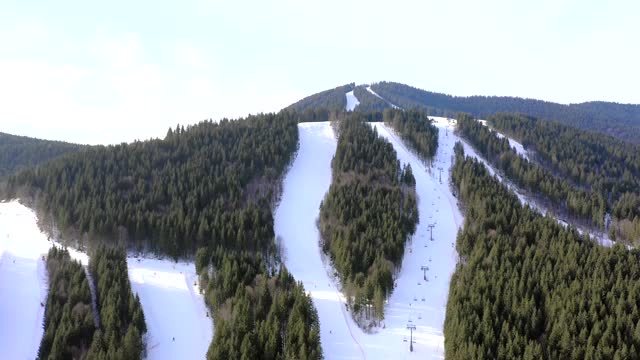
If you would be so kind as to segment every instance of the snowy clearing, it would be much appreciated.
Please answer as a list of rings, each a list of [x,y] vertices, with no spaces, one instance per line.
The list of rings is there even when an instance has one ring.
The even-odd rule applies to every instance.
[[[47,236],[39,230],[35,213],[15,200],[0,203],[0,346],[3,358],[12,359],[32,359],[36,358],[43,332],[44,307],[47,297],[47,279],[45,262],[41,259],[47,252],[52,243],[47,240]]]
[[[374,91],[372,90],[370,86],[369,85],[366,89],[367,91],[375,96],[380,99],[388,103],[392,108],[397,109],[401,109],[400,107],[395,105],[389,101],[379,95]]]
[[[169,260],[130,257],[127,258],[129,277],[131,282],[132,290],[139,295],[143,309],[148,330],[147,337],[147,359],[201,359],[206,357],[206,353],[213,336],[213,323],[212,318],[207,316],[208,311],[205,305],[203,297],[200,293],[198,277],[195,272],[195,265],[190,262],[181,262],[177,263]]]
[[[444,169],[445,181],[440,185],[437,172],[429,173],[420,160],[406,149],[382,124],[374,124],[381,135],[389,139],[395,147],[401,162],[410,162],[416,179],[419,199],[420,223],[411,243],[406,250],[401,270],[397,278],[397,286],[386,307],[384,327],[376,329],[373,334],[364,333],[355,323],[344,305],[344,298],[330,274],[334,272],[323,258],[319,243],[319,235],[316,224],[320,204],[331,183],[331,160],[336,147],[336,141],[329,123],[299,123],[300,139],[300,149],[292,167],[285,178],[283,196],[275,215],[276,234],[282,237],[285,250],[285,263],[296,279],[303,282],[306,290],[311,294],[319,315],[323,350],[327,359],[427,359],[444,357],[444,338],[442,332],[450,277],[455,267],[457,256],[453,245],[458,228],[462,223],[462,217],[456,206],[456,200],[450,192],[446,178],[451,161],[454,142],[452,132],[441,131],[441,142],[445,144],[438,153],[436,166]],[[413,354],[409,352],[409,336],[408,324],[415,325]],[[429,222],[435,224],[433,231],[434,242],[430,240]],[[428,266],[426,282],[421,266]]]
[[[353,89],[352,91],[348,92],[345,94],[347,103],[346,108],[347,111],[354,111],[357,106],[359,105],[359,102],[354,93]]]

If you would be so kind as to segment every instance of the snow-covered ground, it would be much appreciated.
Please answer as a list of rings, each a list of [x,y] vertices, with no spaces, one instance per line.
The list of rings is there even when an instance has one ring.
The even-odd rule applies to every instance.
[[[208,347],[213,337],[213,325],[212,318],[207,316],[208,312],[198,286],[199,282],[192,262],[182,262],[176,263],[170,260],[128,257],[128,271],[133,291],[139,295],[145,316],[148,330],[147,339],[148,359],[201,359],[205,358]]]
[[[355,109],[359,104],[359,102],[357,98],[354,94],[354,93],[353,89],[352,91],[348,92],[345,94],[347,103],[346,108],[347,111],[354,111]]]
[[[41,259],[47,252],[52,243],[47,240],[47,236],[40,231],[37,225],[35,213],[15,200],[0,203],[0,341],[1,357],[8,359],[35,359],[43,333],[44,306],[47,296],[47,279],[45,262]]]
[[[366,89],[367,91],[375,96],[380,99],[388,103],[392,108],[397,109],[401,109],[400,107],[395,105],[386,99],[377,94],[376,92],[372,90],[370,86],[369,85]]]
[[[323,348],[326,359],[427,359],[444,357],[444,338],[442,333],[449,281],[457,260],[454,244],[456,233],[463,219],[456,206],[456,200],[450,192],[447,179],[454,144],[452,131],[441,131],[440,140],[443,145],[440,149],[432,173],[380,123],[374,124],[381,135],[389,139],[395,147],[401,162],[410,162],[416,179],[419,199],[420,223],[411,243],[406,250],[401,270],[397,278],[397,286],[386,307],[384,325],[372,334],[364,333],[354,322],[344,305],[344,298],[330,275],[331,271],[323,260],[316,223],[320,204],[331,183],[331,171],[330,164],[336,145],[332,129],[328,123],[299,123],[300,148],[296,159],[285,179],[283,197],[275,215],[276,234],[282,237],[286,253],[285,263],[296,279],[303,282],[306,290],[310,292],[319,315]],[[413,354],[409,352],[409,324],[415,325]],[[426,224],[434,224],[433,233],[434,241],[430,241],[430,230]],[[443,168],[443,183],[439,182],[438,166]],[[422,266],[430,267],[426,274],[428,281],[424,280]]]

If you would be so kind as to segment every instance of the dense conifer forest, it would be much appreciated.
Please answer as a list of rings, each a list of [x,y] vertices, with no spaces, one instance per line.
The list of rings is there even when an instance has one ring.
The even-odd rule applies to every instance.
[[[577,187],[572,183],[558,176],[554,176],[552,172],[534,162],[527,160],[510,147],[508,139],[498,137],[496,133],[476,120],[472,116],[465,114],[459,114],[457,124],[457,130],[461,136],[470,142],[478,153],[482,155],[488,161],[505,174],[508,179],[512,181],[535,197],[540,197],[551,202],[552,207],[555,206],[555,210],[570,216],[573,220],[577,220],[603,230],[606,208],[606,201],[602,194],[592,192],[588,189]]]
[[[264,236],[263,220],[270,217],[270,209],[259,204],[259,199],[278,196],[280,183],[276,181],[289,163],[297,146],[298,135],[295,117],[289,113],[252,116],[236,121],[223,120],[218,123],[207,121],[185,128],[180,126],[169,130],[165,139],[102,147],[92,147],[86,151],[55,160],[38,168],[25,170],[9,178],[9,198],[20,194],[38,198],[45,208],[40,211],[52,214],[58,228],[63,232],[71,232],[78,237],[117,239],[131,246],[177,257],[193,254],[197,247],[222,245],[228,248],[265,250],[272,246],[272,239]]]
[[[109,248],[105,246],[99,246],[91,255],[89,267],[96,286],[97,296],[97,303],[100,315],[101,327],[94,335],[92,345],[87,357],[94,359],[141,359],[145,348],[143,337],[147,330],[144,315],[138,295],[133,294],[128,276],[126,254],[124,248]]]
[[[624,142],[606,135],[585,131],[551,121],[539,120],[529,116],[514,114],[498,114],[487,119],[488,123],[500,131],[518,140],[526,146],[534,150],[535,159],[555,173],[570,180],[573,184],[599,194],[607,202],[607,211],[611,213],[614,221],[609,233],[614,238],[630,241],[640,239],[640,146]]]
[[[336,152],[332,161],[333,181],[320,209],[319,227],[323,240],[322,247],[329,255],[340,276],[346,294],[356,314],[365,310],[365,316],[383,319],[384,301],[392,291],[394,274],[402,260],[406,240],[415,230],[418,218],[414,178],[409,165],[401,168],[392,145],[378,135],[376,131],[364,122],[362,116],[356,113],[336,125],[339,136]]]
[[[423,161],[428,161],[434,157],[436,153],[438,145],[438,128],[431,124],[426,112],[417,110],[408,110],[406,111],[394,109],[385,109],[383,113],[383,118],[384,122],[400,135],[405,144],[415,151]]]
[[[94,319],[91,303],[91,296],[88,282],[82,265],[71,258],[68,251],[54,246],[49,250],[46,260],[49,288],[45,310],[44,325],[44,332],[38,354],[38,359],[84,359],[91,345],[95,330]]]
[[[0,178],[10,175],[22,169],[38,165],[65,154],[80,151],[86,147],[80,145],[57,141],[44,140],[21,136],[12,135],[0,132]]]
[[[457,144],[455,150],[455,163],[452,173],[453,184],[465,209],[465,224],[457,239],[460,261],[451,281],[445,324],[445,350],[447,359],[638,359],[640,344],[640,253],[618,244],[610,248],[600,246],[573,230],[564,228],[551,218],[543,216],[520,204],[516,196],[487,171],[481,163],[465,156],[461,145]]]
[[[437,115],[454,117],[459,112],[465,112],[483,118],[499,112],[518,112],[541,118],[552,120],[587,130],[591,130],[607,134],[629,142],[640,143],[640,105],[602,102],[593,102],[565,105],[546,101],[513,97],[483,96],[472,96],[468,97],[454,96],[422,90],[403,84],[391,82],[379,82],[371,85],[372,90],[387,100],[404,109],[417,108],[427,110],[432,117]]]

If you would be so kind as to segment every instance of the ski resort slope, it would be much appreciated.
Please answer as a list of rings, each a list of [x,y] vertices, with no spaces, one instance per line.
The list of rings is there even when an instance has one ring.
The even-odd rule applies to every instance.
[[[347,103],[346,108],[347,111],[354,111],[355,109],[359,104],[359,102],[357,98],[354,94],[354,93],[353,89],[352,91],[348,92],[345,94]]]
[[[329,275],[326,265],[321,255],[319,232],[316,225],[320,204],[331,183],[331,161],[336,149],[336,142],[332,128],[328,122],[298,124],[300,145],[296,159],[285,177],[283,195],[275,214],[275,235],[282,237],[284,263],[297,281],[302,281],[306,291],[310,292],[319,316],[321,328],[321,342],[326,359],[359,359],[364,358],[363,350],[356,339],[362,335],[360,329],[352,322],[344,306],[344,298]]]
[[[397,286],[386,307],[384,326],[374,330],[372,334],[365,333],[355,324],[344,304],[345,300],[332,274],[333,270],[322,255],[316,223],[320,204],[331,183],[331,161],[337,145],[329,123],[299,123],[300,145],[298,155],[285,179],[283,196],[275,215],[275,231],[283,240],[285,264],[297,280],[301,281],[312,297],[320,318],[322,346],[326,359],[439,359],[444,357],[444,338],[442,332],[450,277],[455,267],[457,256],[453,245],[458,228],[462,223],[462,217],[456,206],[456,200],[450,192],[446,180],[440,185],[437,173],[430,173],[420,160],[407,150],[402,143],[381,124],[374,124],[381,135],[389,139],[395,147],[401,162],[411,164],[418,186],[420,221],[417,231],[406,251],[401,270],[397,279]],[[442,130],[441,141],[444,145],[438,154],[435,167],[442,166],[445,180],[453,152],[453,135]],[[415,324],[413,353],[409,352],[409,324]],[[428,223],[434,223],[432,242],[429,238]],[[423,278],[422,265],[430,267],[427,272],[428,282]]]
[[[47,285],[46,266],[42,258],[47,252],[52,243],[48,240],[46,235],[39,230],[35,213],[15,200],[0,203],[0,347],[3,359],[32,359],[36,358],[43,332],[44,307],[40,304],[45,304],[47,296]]]
[[[147,337],[147,359],[205,359],[208,347],[213,337],[213,323],[200,292],[194,264],[189,262],[182,262],[178,263],[168,260],[128,257],[127,261],[132,290],[139,295],[143,309],[148,330]]]

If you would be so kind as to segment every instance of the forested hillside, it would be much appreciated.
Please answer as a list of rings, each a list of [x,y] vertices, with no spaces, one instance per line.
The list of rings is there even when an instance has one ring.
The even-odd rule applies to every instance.
[[[60,156],[69,153],[77,152],[87,147],[86,146],[57,141],[44,140],[21,136],[12,135],[0,132],[0,178],[14,173],[22,169],[41,164]]]
[[[593,102],[565,105],[546,101],[513,97],[481,96],[460,97],[427,91],[402,84],[390,82],[381,82],[370,85],[376,93],[392,103],[405,109],[418,108],[426,110],[433,116],[437,115],[454,117],[457,112],[466,112],[482,118],[500,112],[518,112],[541,118],[552,120],[580,128],[604,133],[632,143],[640,143],[640,105],[599,102]]]
[[[618,244],[610,248],[600,246],[571,229],[565,229],[551,218],[542,216],[521,205],[517,197],[487,171],[481,163],[465,156],[461,145],[457,144],[455,150],[455,165],[452,171],[453,183],[465,208],[465,224],[457,239],[457,248],[460,258],[460,263],[451,281],[445,324],[445,347],[447,359],[636,359],[640,345],[640,253]]]
[[[640,146],[621,142],[617,139],[604,135],[585,131],[550,121],[539,120],[535,118],[516,114],[498,114],[487,119],[488,123],[500,131],[513,137],[534,150],[536,159],[555,173],[567,178],[575,184],[600,195],[607,202],[607,211],[612,213],[614,223],[610,232],[613,238],[632,240],[640,239]]]
[[[604,229],[605,212],[607,208],[605,197],[600,193],[579,187],[565,179],[554,174],[539,164],[527,160],[511,148],[507,139],[498,137],[497,134],[467,114],[459,114],[457,121],[457,130],[462,137],[468,141],[474,148],[479,153],[496,168],[504,173],[506,177],[533,196],[549,202],[549,208],[554,209],[565,216],[569,216],[575,222],[581,222],[599,229]]]
[[[211,359],[246,358],[297,358],[317,359],[322,357],[319,335],[319,326],[313,305],[301,285],[295,282],[284,268],[278,271],[279,255],[274,238],[273,209],[281,191],[282,177],[298,146],[297,113],[287,111],[277,114],[259,115],[233,121],[223,120],[217,123],[206,121],[193,126],[170,129],[164,139],[103,147],[93,147],[84,152],[58,159],[39,168],[22,171],[9,179],[9,192],[37,199],[36,203],[44,205],[40,212],[51,213],[56,224],[63,232],[92,241],[103,240],[175,257],[191,257],[195,253],[205,297],[215,319],[216,333],[208,355]],[[145,333],[141,325],[125,327],[124,315],[140,318],[135,308],[123,309],[111,306],[100,313],[117,322],[111,336],[104,317],[105,334],[96,340],[103,355],[114,349],[138,349],[138,335]],[[117,273],[104,278],[96,274],[100,297],[110,299],[109,288],[123,289],[127,266],[112,265]],[[91,266],[99,272],[102,261]],[[240,315],[232,310],[237,306],[243,309]]]
[[[355,113],[338,124],[338,145],[332,162],[333,180],[320,209],[319,228],[323,239],[322,248],[331,258],[339,274],[348,300],[356,314],[366,310],[365,316],[383,319],[384,302],[393,289],[393,276],[402,259],[406,240],[415,230],[418,218],[414,179],[410,166],[401,168],[392,145],[378,135],[376,131],[366,124],[362,115]]]
[[[37,169],[25,170],[9,179],[9,191],[16,195],[21,193],[39,197],[46,212],[51,212],[60,230],[94,238],[120,239],[130,246],[136,246],[176,257],[192,254],[198,246],[222,246],[255,251],[272,247],[272,239],[264,236],[264,230],[250,224],[271,215],[270,209],[259,204],[260,198],[269,200],[278,194],[280,184],[277,180],[290,161],[297,146],[297,132],[296,119],[288,113],[255,116],[236,121],[223,120],[218,123],[207,121],[185,128],[170,129],[164,140],[155,140],[104,147],[92,147],[86,151],[55,160]],[[238,229],[252,230],[247,232]]]
[[[297,112],[302,113],[309,109],[343,110],[346,108],[347,103],[345,94],[355,88],[355,84],[351,83],[318,93],[307,97],[287,107],[285,110],[293,110]]]
[[[385,101],[374,95],[366,89],[366,86],[360,85],[355,88],[354,93],[359,102],[359,103],[355,110],[362,112],[381,112],[385,109],[390,107],[390,104]]]
[[[91,345],[95,330],[94,317],[91,305],[91,296],[88,282],[81,264],[71,259],[67,251],[54,246],[48,252],[46,263],[49,289],[45,307],[44,332],[38,353],[38,359],[84,359]],[[11,296],[11,294],[3,294],[3,296]]]

